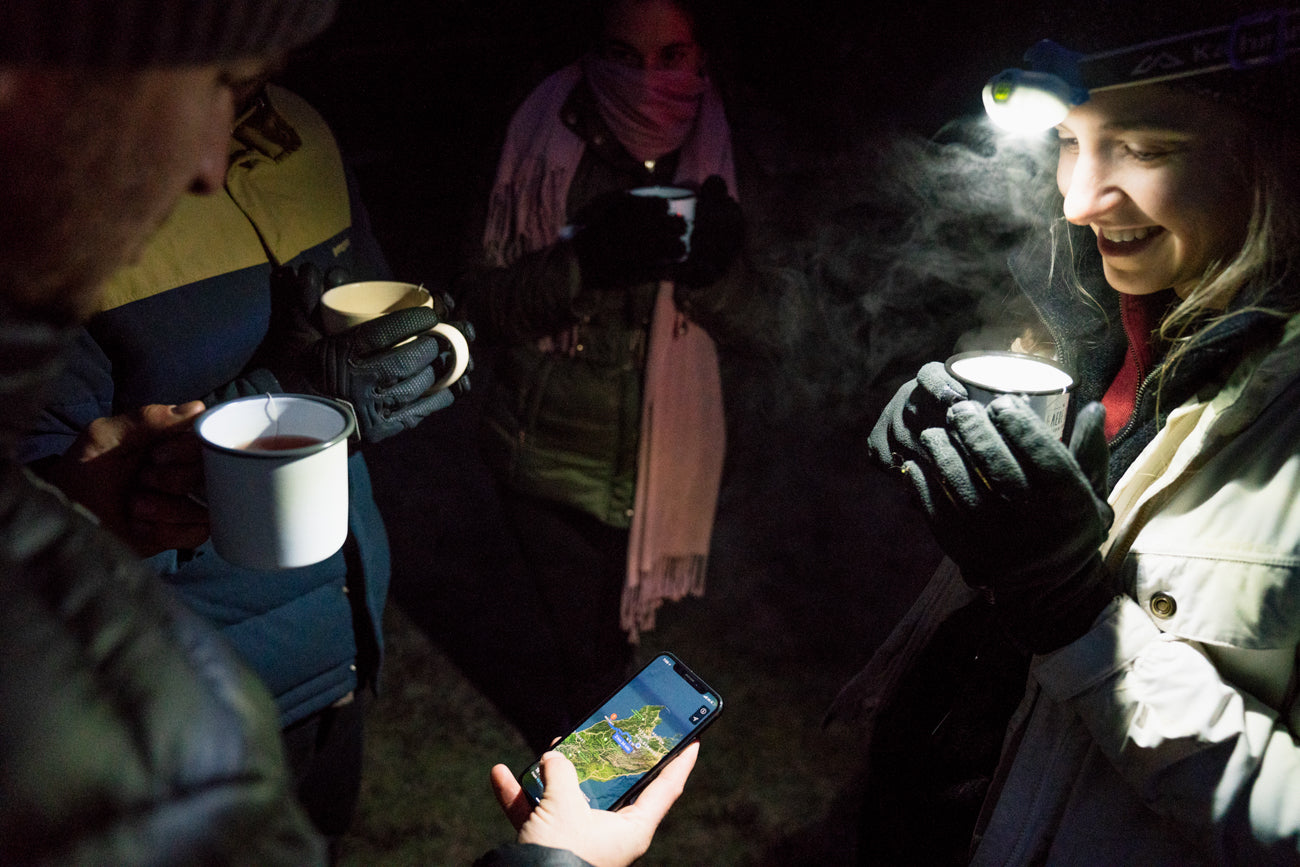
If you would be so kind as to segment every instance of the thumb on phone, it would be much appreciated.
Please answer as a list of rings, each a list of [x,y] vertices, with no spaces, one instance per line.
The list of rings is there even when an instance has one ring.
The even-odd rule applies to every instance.
[[[681,794],[698,758],[700,746],[697,741],[687,746],[683,751],[667,763],[659,774],[638,796],[635,802],[618,810],[617,814],[646,827],[651,835]]]

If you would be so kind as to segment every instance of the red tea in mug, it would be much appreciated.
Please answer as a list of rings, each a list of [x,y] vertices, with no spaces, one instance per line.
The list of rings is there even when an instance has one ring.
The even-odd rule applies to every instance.
[[[266,435],[258,438],[241,447],[246,450],[267,451],[281,451],[302,448],[319,444],[324,441],[315,437],[300,435]]]

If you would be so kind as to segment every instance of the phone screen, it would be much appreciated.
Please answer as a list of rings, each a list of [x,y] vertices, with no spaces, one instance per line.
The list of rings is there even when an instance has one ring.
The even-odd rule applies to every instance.
[[[623,804],[650,779],[660,765],[691,742],[721,712],[722,698],[705,684],[673,654],[661,653],[553,748],[571,760],[577,769],[580,785],[592,808],[615,809]],[[543,787],[539,764],[534,763],[520,777],[521,785],[535,803],[541,798]]]

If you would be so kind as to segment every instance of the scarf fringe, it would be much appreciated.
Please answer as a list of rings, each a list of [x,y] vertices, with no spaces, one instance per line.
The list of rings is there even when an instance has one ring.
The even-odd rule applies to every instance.
[[[705,591],[707,567],[707,555],[686,555],[660,557],[651,571],[641,571],[638,582],[625,584],[622,596],[620,619],[622,628],[627,632],[631,644],[639,644],[640,632],[654,629],[657,611],[665,601],[676,602],[688,596],[702,597]]]

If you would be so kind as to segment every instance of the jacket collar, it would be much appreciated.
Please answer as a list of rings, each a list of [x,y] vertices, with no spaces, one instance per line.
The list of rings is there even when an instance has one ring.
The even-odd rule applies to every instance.
[[[272,105],[265,87],[253,99],[237,120],[232,133],[232,163],[255,154],[277,162],[297,151],[302,145],[302,139],[296,130]]]

